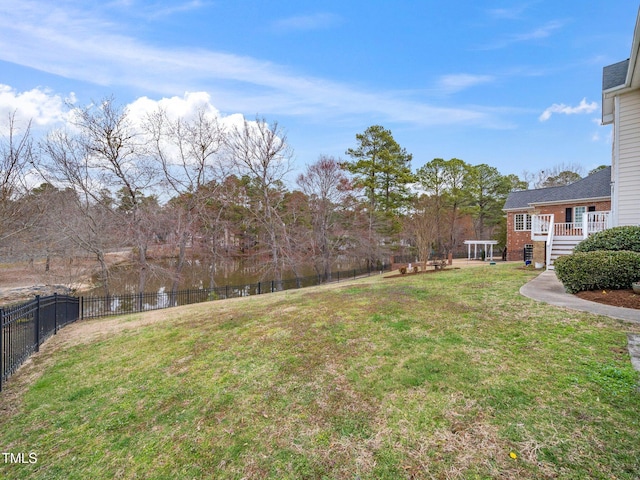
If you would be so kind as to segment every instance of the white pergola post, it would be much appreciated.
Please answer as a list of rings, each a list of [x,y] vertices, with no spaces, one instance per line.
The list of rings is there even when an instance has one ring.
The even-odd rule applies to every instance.
[[[463,244],[466,244],[468,248],[468,260],[472,259],[471,258],[471,245],[475,246],[474,247],[474,255],[473,259],[476,260],[478,257],[477,251],[478,245],[482,245],[484,249],[485,255],[485,262],[487,258],[491,261],[493,261],[493,246],[499,243],[495,240],[465,240]]]

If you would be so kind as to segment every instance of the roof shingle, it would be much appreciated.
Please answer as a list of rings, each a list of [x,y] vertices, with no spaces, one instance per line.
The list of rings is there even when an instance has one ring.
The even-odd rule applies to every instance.
[[[603,78],[602,87],[603,91],[625,84],[630,60],[629,59],[607,66],[603,67]]]
[[[504,210],[524,209],[529,207],[533,204],[552,203],[554,202],[602,198],[611,196],[611,167],[607,167],[569,185],[511,192],[508,196],[503,209]]]

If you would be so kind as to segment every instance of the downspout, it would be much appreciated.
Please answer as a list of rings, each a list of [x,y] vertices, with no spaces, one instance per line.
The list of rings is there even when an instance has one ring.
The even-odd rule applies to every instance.
[[[546,244],[546,269],[548,270],[551,265],[551,254],[553,241],[554,223],[554,214],[551,214],[550,217],[548,228]]]
[[[611,205],[611,227],[619,225],[619,216],[618,212],[619,202],[617,186],[619,183],[619,172],[620,138],[619,132],[620,112],[620,98],[616,95],[614,98],[614,119],[613,123],[612,168],[611,191],[611,196],[612,200]]]

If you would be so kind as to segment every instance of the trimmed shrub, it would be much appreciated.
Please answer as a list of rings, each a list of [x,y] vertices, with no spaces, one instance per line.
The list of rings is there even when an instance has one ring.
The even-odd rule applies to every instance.
[[[614,289],[626,289],[631,288],[631,283],[640,280],[640,253],[629,251],[609,251],[599,250],[587,252],[579,252],[556,259],[554,263],[557,277],[563,284],[567,292],[574,293],[586,290]]]
[[[407,266],[401,266],[399,270],[402,275],[403,273],[403,275],[407,273]]]
[[[626,250],[640,253],[640,226],[622,226],[605,230],[597,233],[584,240],[576,246],[574,252],[586,252],[599,250],[616,251]]]

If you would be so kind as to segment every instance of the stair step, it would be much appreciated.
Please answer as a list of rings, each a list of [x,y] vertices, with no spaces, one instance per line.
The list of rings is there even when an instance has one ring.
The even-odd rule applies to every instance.
[[[567,255],[572,254],[574,250],[577,245],[581,240],[572,239],[568,239],[560,237],[555,237],[551,248],[549,265],[547,265],[547,270],[555,270],[554,261],[558,258]]]

